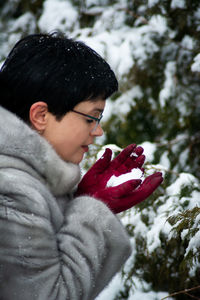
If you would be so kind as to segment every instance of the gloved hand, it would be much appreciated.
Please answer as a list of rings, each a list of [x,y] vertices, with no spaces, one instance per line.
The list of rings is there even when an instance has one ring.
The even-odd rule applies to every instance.
[[[106,188],[102,190],[96,191],[93,196],[98,199],[105,203],[114,213],[118,213],[124,211],[141,202],[151,195],[156,188],[160,185],[163,180],[161,172],[157,172],[154,174],[149,176],[144,180],[142,184],[140,179],[130,180],[117,186],[113,187]]]
[[[146,157],[143,154],[143,148],[139,146],[137,148],[136,144],[131,144],[124,149],[116,158],[111,161],[112,152],[108,147],[105,151],[103,155],[89,170],[84,176],[80,183],[79,183],[76,195],[94,195],[95,192],[105,189],[107,183],[111,176],[116,175],[114,176],[119,176],[126,173],[131,171],[134,168],[140,168],[143,172],[142,166]]]

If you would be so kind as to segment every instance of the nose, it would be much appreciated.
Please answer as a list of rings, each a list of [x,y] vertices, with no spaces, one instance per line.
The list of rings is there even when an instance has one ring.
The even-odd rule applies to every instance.
[[[91,135],[94,136],[102,136],[104,132],[100,124],[99,124],[95,130],[91,132]]]

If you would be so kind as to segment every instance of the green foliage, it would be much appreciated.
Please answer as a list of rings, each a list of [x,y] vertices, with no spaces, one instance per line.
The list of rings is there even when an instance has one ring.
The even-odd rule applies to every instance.
[[[135,278],[140,279],[143,290],[166,291],[170,293],[199,285],[200,279],[200,252],[198,240],[198,236],[200,225],[200,210],[196,199],[200,199],[199,179],[200,175],[200,128],[199,124],[200,116],[200,71],[192,71],[191,67],[194,63],[194,59],[200,51],[200,4],[199,0],[185,0],[185,7],[172,7],[173,0],[150,1],[146,0],[129,0],[120,6],[118,0],[98,0],[96,4],[81,0],[70,1],[77,10],[79,14],[78,22],[80,29],[76,35],[81,38],[81,29],[87,28],[84,34],[88,37],[97,37],[99,32],[92,29],[100,20],[106,8],[113,9],[113,13],[121,11],[125,17],[123,25],[130,30],[132,36],[137,35],[142,39],[129,45],[131,50],[132,64],[124,73],[119,73],[119,91],[112,97],[111,102],[114,108],[109,119],[103,126],[106,133],[104,144],[115,144],[122,148],[133,142],[139,144],[147,141],[156,146],[152,161],[144,166],[150,171],[162,168],[163,160],[166,165],[164,169],[165,178],[163,184],[146,200],[127,212],[121,215],[122,219],[132,216],[125,224],[135,250],[128,265],[122,270],[123,287],[116,296],[115,300],[128,299],[131,291],[136,288]],[[43,0],[30,1],[26,0],[11,0],[6,3],[0,2],[0,40],[2,45],[8,42],[8,48],[13,45],[14,37],[19,38],[25,34],[39,31],[38,21],[43,12]],[[101,146],[96,144],[82,165],[86,171],[95,161],[97,152],[101,150]],[[34,26],[30,26],[29,19],[23,27],[12,27],[14,21],[27,12],[31,13]],[[109,38],[102,41],[106,53],[112,38],[112,28],[106,28]],[[165,29],[158,31],[155,25],[148,25],[157,18],[162,18]],[[186,173],[193,174],[191,181],[181,182],[181,176]],[[120,108],[124,101],[129,103],[129,110],[125,112]],[[188,295],[176,295],[174,299],[187,300]],[[133,90],[137,86],[141,93],[139,97]],[[0,50],[0,61],[5,57],[5,52]],[[140,42],[144,49],[144,54],[140,55]],[[200,298],[199,289],[193,295]],[[98,6],[98,10],[91,10]],[[126,94],[128,98],[121,98]],[[153,244],[157,240],[157,247]],[[178,184],[172,189],[174,183]],[[126,41],[125,37],[121,41]]]
[[[198,193],[196,198],[200,198],[200,190],[199,185],[192,182],[189,184],[182,184],[176,195],[164,193],[161,186],[147,201],[142,203],[132,210],[130,220],[127,225],[127,230],[134,241],[135,248],[132,263],[130,269],[123,274],[125,292],[129,295],[131,289],[135,289],[133,278],[137,278],[151,285],[151,289],[155,291],[163,290],[171,293],[194,287],[199,285],[200,275],[199,271],[200,261],[200,245],[198,236],[200,225],[200,207],[195,206],[189,210],[194,192]],[[149,233],[153,229],[155,234],[159,233],[159,242],[157,247],[151,248],[149,242]],[[162,212],[164,222],[163,226],[159,227],[158,211]],[[177,294],[175,299],[188,300],[188,294]],[[191,294],[197,297],[200,296],[198,289]],[[123,293],[119,293],[116,299],[127,299],[122,297]],[[172,227],[170,231],[163,228],[168,224]],[[150,231],[139,231],[144,226]],[[157,232],[155,230],[156,226],[159,228]],[[151,218],[153,213],[156,218]],[[168,204],[171,199],[171,205]]]
[[[1,14],[1,18],[4,20],[12,18],[16,19],[17,18],[24,14],[24,13],[29,12],[33,13],[35,16],[39,16],[41,13],[42,6],[44,1],[42,0],[35,0],[31,1],[27,0],[22,0],[18,1],[8,1],[8,2],[1,5],[0,8],[2,11],[0,9]]]
[[[199,220],[200,214],[200,208],[198,207],[194,207],[194,208],[190,210],[186,210],[179,214],[168,218],[168,221],[173,227],[174,236],[177,238],[177,237],[181,237],[181,234],[185,231],[186,231],[184,239],[189,243],[189,242],[196,234],[199,230],[200,224],[200,218]],[[196,250],[198,249],[191,249],[187,254],[185,257],[184,262],[186,264],[190,264],[188,265],[192,266],[194,262],[194,257],[195,255],[195,260],[199,261],[200,259],[200,255],[199,251]],[[183,189],[187,190],[187,186]]]
[[[149,55],[142,65],[135,63],[126,78],[122,78],[123,91],[135,85],[139,85],[143,91],[143,95],[142,99],[136,100],[133,94],[133,105],[124,120],[119,120],[118,116],[113,114],[106,127],[107,133],[107,138],[106,143],[115,143],[121,147],[133,142],[140,143],[145,140],[156,142],[168,139],[168,143],[176,138],[178,134],[186,134],[186,138],[179,151],[183,152],[185,149],[189,149],[188,157],[184,166],[179,167],[179,171],[186,171],[189,164],[191,172],[198,177],[200,174],[200,159],[198,154],[200,143],[199,123],[200,115],[199,103],[200,101],[200,84],[199,86],[200,73],[192,72],[191,67],[195,56],[200,50],[200,35],[194,15],[199,6],[199,1],[192,1],[192,6],[188,0],[184,9],[179,8],[173,9],[169,6],[171,1],[160,1],[152,7],[147,7],[147,1],[129,1],[128,12],[127,17],[130,23],[137,27],[145,26],[153,15],[161,15],[166,18],[168,26],[168,30],[164,35],[160,37],[152,32],[149,36],[157,46],[159,50]],[[167,66],[170,61],[174,63],[173,86],[173,90],[170,96],[166,100],[165,105],[161,106],[159,98],[162,90],[165,84]],[[193,47],[184,42],[186,37],[190,37]],[[169,152],[170,160],[174,166],[173,160],[177,161],[177,158],[173,159]],[[143,23],[137,21],[142,17]],[[132,18],[132,24],[130,21],[130,15]]]

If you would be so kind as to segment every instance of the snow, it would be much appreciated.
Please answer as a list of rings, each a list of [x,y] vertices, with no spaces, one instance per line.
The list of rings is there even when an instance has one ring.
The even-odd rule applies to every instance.
[[[108,61],[122,84],[121,88],[122,94],[116,101],[107,100],[103,121],[107,121],[112,113],[124,121],[127,114],[136,104],[136,100],[141,100],[145,93],[137,83],[129,87],[123,86],[124,79],[136,64],[142,69],[146,63],[159,49],[152,36],[163,37],[167,34],[170,40],[177,33],[169,30],[165,17],[158,14],[148,18],[148,22],[144,23],[144,19],[139,18],[134,22],[135,26],[130,28],[124,24],[125,12],[121,8],[126,6],[126,1],[122,0],[108,8],[105,0],[84,0],[85,8],[102,12],[92,28],[79,28],[79,16],[77,7],[73,6],[70,0],[46,0],[43,4],[43,11],[38,23],[40,31],[50,32],[58,29],[75,38],[83,41],[94,49]],[[159,203],[158,208],[150,207],[143,210],[143,214],[147,214],[149,225],[145,224],[137,207],[130,210],[129,214],[120,218],[124,225],[131,223],[134,227],[134,236],[131,240],[133,251],[132,255],[125,265],[125,269],[129,270],[129,266],[134,260],[136,251],[135,238],[141,234],[146,240],[149,253],[153,253],[160,244],[160,233],[164,233],[169,240],[173,236],[172,227],[166,219],[170,216],[175,216],[183,211],[183,204],[188,201],[187,209],[192,209],[200,206],[200,194],[199,190],[193,190],[189,196],[180,197],[182,188],[188,186],[199,187],[199,180],[189,173],[174,174],[174,181],[166,190],[166,194],[157,198],[155,204]],[[165,80],[159,95],[159,101],[161,110],[166,108],[170,99],[174,97],[176,86],[176,63],[173,59],[168,61],[165,67]],[[24,28],[28,31],[35,31],[33,14],[26,13],[10,24],[8,43],[0,48],[3,53],[8,51],[16,40],[20,38],[20,33],[14,32]],[[167,293],[161,292],[156,293],[151,290],[151,286],[144,282],[139,281],[137,277],[133,277],[134,286],[128,300],[138,300],[142,299],[155,300],[167,296]],[[106,289],[98,296],[95,300],[113,300],[119,291],[123,289],[123,285],[120,272],[118,273]],[[170,170],[171,164],[167,151],[162,154],[159,164],[155,165],[147,164],[148,174],[157,170],[162,171],[164,176]],[[111,177],[108,186],[113,186],[134,178],[139,178],[143,179],[141,171],[133,168],[132,172],[118,177]],[[152,164],[158,145],[145,140],[141,145],[144,149],[144,153],[147,162]],[[179,163],[185,166],[188,156],[188,150],[179,152],[180,143],[176,142],[171,148],[172,153],[180,153]],[[191,251],[195,251],[200,245],[200,233],[198,232],[190,239],[185,255]],[[179,46],[186,51],[194,48],[194,40],[185,34]],[[103,145],[97,155],[97,160],[102,156],[106,148],[112,149],[113,155],[123,150],[115,144]],[[171,0],[171,9],[184,9],[186,5],[185,0]],[[200,72],[200,52],[194,58],[191,68],[192,72]],[[158,4],[160,0],[148,0],[146,5],[150,8]],[[184,111],[185,106],[180,106],[177,100],[177,105],[182,114],[186,114],[190,110]],[[191,277],[200,265],[196,264],[196,267],[191,267],[190,273]],[[189,230],[181,232],[181,239],[185,240]],[[200,221],[197,217],[193,228],[199,228]],[[195,18],[200,19],[200,9],[195,12]],[[145,5],[140,5],[140,13],[145,10]],[[152,106],[156,104],[152,98]],[[177,166],[172,166],[174,171]],[[102,137],[100,144],[104,142]],[[186,138],[181,135],[180,139]]]
[[[167,30],[167,25],[165,20],[162,16],[158,15],[151,18],[148,24],[137,28],[131,28],[124,25],[124,11],[117,10],[114,4],[113,8],[103,11],[101,18],[95,24],[92,31],[88,29],[80,30],[78,29],[73,31],[73,36],[83,41],[95,50],[106,59],[114,70],[119,79],[129,73],[131,67],[135,61],[141,66],[153,53],[158,51],[159,49],[150,37],[150,33],[154,34],[163,35]],[[113,23],[111,15],[115,15],[115,22]],[[112,27],[112,31],[108,30],[108,27]]]
[[[191,209],[195,207],[200,207],[200,192],[199,192],[195,190],[193,192],[192,190],[191,196],[191,200],[193,200],[189,202],[188,209]],[[199,183],[195,182],[197,183],[193,186],[195,187],[196,184],[196,187],[199,186]]]
[[[147,245],[149,253],[151,253],[157,248],[161,246],[160,233],[160,232],[164,232],[166,234],[170,233],[171,227],[167,221],[166,223],[166,214],[165,207],[161,207],[163,208],[159,210],[159,214],[156,215],[158,216],[155,216],[152,226],[148,231],[146,237],[147,235]]]
[[[167,30],[168,29],[167,24],[166,18],[162,17],[164,16],[158,15],[154,15],[154,17],[153,15],[149,21],[149,25],[152,26],[153,29],[162,36]]]
[[[200,263],[199,262],[195,262],[195,264],[190,268],[189,272],[189,276],[191,277],[195,277],[196,271],[197,269],[198,271],[200,267]]]
[[[181,173],[177,179],[173,184],[168,187],[167,187],[166,191],[167,195],[175,195],[181,192],[181,188],[184,186],[189,185],[198,184],[198,182],[196,178],[191,174],[187,173]]]
[[[155,144],[148,141],[143,142],[140,146],[143,147],[144,151],[143,154],[145,155],[146,159],[146,161],[151,162],[153,161],[154,157],[154,153],[156,150],[156,146]]]
[[[112,109],[112,113],[116,114],[120,117],[119,118],[123,120],[124,118],[131,109],[133,107],[136,105],[134,99],[141,99],[143,95],[143,93],[140,87],[136,85],[135,86],[123,93],[122,94],[120,97],[118,97],[116,101],[112,102],[109,103],[109,105],[113,107],[110,108],[110,113]],[[120,114],[118,113],[120,110]]]
[[[170,168],[170,164],[171,166],[170,161],[168,157],[168,153],[166,152],[164,152],[161,157],[160,162],[161,165],[165,167],[165,168],[169,170]]]
[[[100,159],[104,153],[107,147],[108,148],[112,150],[112,153],[113,157],[116,152],[121,152],[122,150],[121,148],[114,144],[106,144],[108,145],[104,145],[98,153],[97,155],[97,159]]]
[[[132,171],[125,174],[121,175],[117,177],[114,175],[111,177],[107,183],[107,187],[110,187],[119,185],[129,180],[134,179],[142,179],[143,175],[143,173],[139,168],[136,168],[132,169]]]
[[[11,24],[13,25],[10,25],[10,29],[11,33],[12,31],[25,30],[25,29],[30,32],[32,32],[36,30],[35,18],[33,14],[29,12],[27,12],[15,20],[16,21]]]
[[[181,46],[186,49],[191,50],[194,48],[194,42],[195,44],[194,38],[193,40],[190,36],[186,35],[185,35],[181,42]]]
[[[163,88],[160,93],[159,100],[162,109],[163,108],[164,108],[166,104],[168,99],[174,95],[175,89],[175,77],[176,67],[176,63],[172,61],[171,61],[167,63],[165,71],[165,83]]]
[[[122,287],[122,282],[120,273],[118,273],[109,284],[107,288],[94,300],[103,300],[114,299],[115,297]]]
[[[191,70],[194,72],[200,72],[200,52],[199,54],[195,56],[194,61],[194,62],[191,67]]]
[[[155,292],[151,291],[151,287],[147,283],[139,281],[137,277],[133,276],[134,286],[134,291],[130,293],[129,298],[128,296],[127,300],[147,300],[145,299],[152,300],[159,300],[169,295],[165,292]],[[121,283],[122,282],[119,274],[117,274],[113,279],[109,285],[108,288],[103,291],[95,300],[109,300],[114,299],[120,289],[124,289]],[[168,300],[172,300],[171,296],[170,298],[169,296]],[[145,289],[145,292],[142,291],[142,289]]]
[[[74,29],[76,28],[78,23],[77,21],[78,17],[78,13],[69,1],[61,0],[46,0],[43,5],[44,5],[44,11],[38,23],[40,30],[46,32],[58,30],[65,32],[69,30]]]
[[[125,18],[125,12],[122,10],[118,10],[119,6],[117,5],[112,6],[114,7],[108,7],[104,10],[101,11],[103,12],[101,18],[95,23],[94,28],[94,33],[97,33],[102,32],[102,23],[103,25],[103,29],[106,30],[110,30],[108,29],[112,27],[112,29],[117,30],[121,29],[121,25],[124,24]]]
[[[171,3],[171,8],[173,9],[180,8],[182,8],[180,9],[185,8],[185,0],[172,0]]]
[[[195,234],[195,236],[190,239],[188,247],[187,247],[185,255],[189,254],[187,253],[191,251],[194,253],[194,254],[200,250],[198,249],[200,246],[200,230]],[[200,229],[200,225],[199,224],[199,229]]]

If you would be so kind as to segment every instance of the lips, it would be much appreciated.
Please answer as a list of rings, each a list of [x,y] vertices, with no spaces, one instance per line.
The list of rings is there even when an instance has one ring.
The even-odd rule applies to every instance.
[[[84,152],[88,152],[89,148],[88,146],[84,145],[82,147],[84,151]]]

